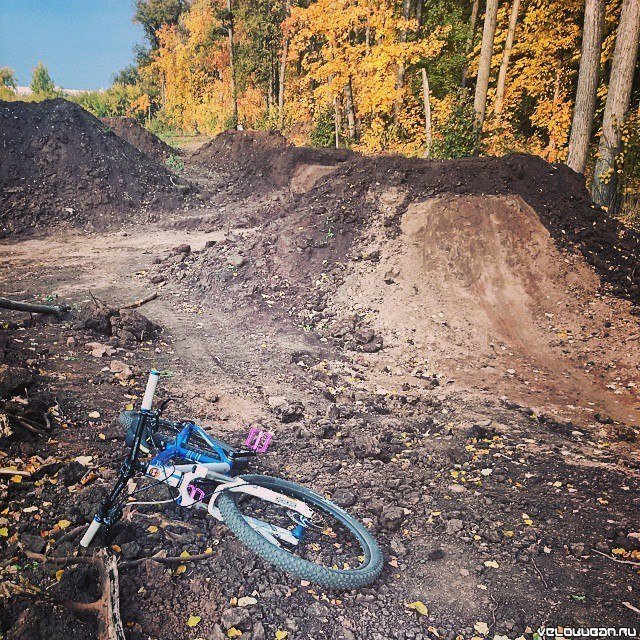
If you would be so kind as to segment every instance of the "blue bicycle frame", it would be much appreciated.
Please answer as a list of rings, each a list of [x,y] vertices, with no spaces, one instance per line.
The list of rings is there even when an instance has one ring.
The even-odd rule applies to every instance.
[[[183,428],[177,435],[174,442],[168,446],[151,460],[150,465],[165,466],[172,458],[179,458],[204,465],[210,470],[224,473],[233,469],[234,461],[226,453],[224,449],[199,426],[192,422],[185,422]],[[193,435],[197,435],[203,440],[215,451],[217,457],[194,451],[187,447],[189,440]]]

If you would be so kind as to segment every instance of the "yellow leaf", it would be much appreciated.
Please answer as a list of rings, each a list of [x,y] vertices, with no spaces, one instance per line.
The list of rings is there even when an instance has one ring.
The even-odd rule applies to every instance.
[[[275,634],[275,639],[278,640],[283,640],[288,637],[288,631],[282,630],[277,630]]]
[[[175,575],[179,575],[185,573],[187,569],[186,565],[182,564],[181,564],[175,569],[174,573]]]
[[[60,581],[64,571],[63,569],[59,569],[55,574],[57,581]]]
[[[158,531],[158,527],[154,525],[150,525],[147,530],[147,531],[151,533],[155,533]]]
[[[612,549],[612,554],[617,555],[624,555],[626,552],[626,550],[622,548],[616,548]]]
[[[61,519],[63,520],[58,521],[57,525],[60,529],[64,529],[68,528],[71,524],[71,522],[65,519]]]
[[[13,475],[15,476],[11,476],[10,481],[16,483],[21,483],[22,479],[22,476],[20,475]]]
[[[8,537],[8,531],[7,527],[3,527],[1,528],[0,529],[0,536],[3,537]]]
[[[241,631],[234,627],[231,627],[227,632],[227,636],[230,638],[234,638],[242,636],[242,631]]]
[[[405,604],[406,608],[417,611],[420,615],[427,616],[429,612],[428,613],[428,609],[424,603],[420,601],[416,601],[411,603]]]
[[[187,551],[183,551],[180,555],[179,557],[182,558],[186,558],[190,557],[190,553]]]
[[[213,548],[211,547],[207,547],[204,552],[204,553],[209,554],[213,553]]]
[[[186,624],[190,627],[194,627],[199,624],[202,618],[199,616],[190,615],[188,619]]]

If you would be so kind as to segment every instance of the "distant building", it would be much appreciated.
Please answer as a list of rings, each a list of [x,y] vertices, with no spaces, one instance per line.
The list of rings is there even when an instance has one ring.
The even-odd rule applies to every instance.
[[[56,87],[56,90],[62,92],[63,95],[78,96],[92,91],[93,90],[73,89],[65,89],[60,87]],[[17,86],[15,90],[16,95],[23,97],[27,97],[33,94],[32,89],[28,86]],[[106,90],[102,88],[97,90],[98,94]]]

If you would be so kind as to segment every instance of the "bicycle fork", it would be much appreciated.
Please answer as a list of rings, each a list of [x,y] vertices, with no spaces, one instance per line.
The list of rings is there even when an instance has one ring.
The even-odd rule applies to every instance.
[[[147,421],[151,416],[151,409],[159,377],[159,371],[152,370],[148,378],[139,418],[134,437],[134,441],[127,456],[121,465],[116,484],[110,493],[101,504],[97,512],[80,542],[81,546],[87,548],[102,525],[111,526],[122,517],[122,508],[118,505],[118,500],[122,492],[126,487],[129,480],[134,476],[136,472],[145,470],[138,460],[138,456],[143,435]]]

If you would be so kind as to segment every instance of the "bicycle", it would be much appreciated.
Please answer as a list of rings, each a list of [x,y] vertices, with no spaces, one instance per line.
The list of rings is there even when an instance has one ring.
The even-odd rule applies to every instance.
[[[378,545],[367,529],[340,507],[317,493],[287,480],[261,475],[229,475],[248,464],[251,458],[267,450],[272,434],[253,428],[242,450],[213,437],[191,420],[170,421],[161,416],[171,399],[165,400],[157,411],[151,410],[160,372],[152,370],[148,379],[140,410],[121,413],[120,422],[127,429],[125,441],[130,449],[120,468],[115,486],[101,504],[80,543],[84,547],[88,547],[102,526],[109,530],[122,516],[125,505],[175,503],[181,507],[205,510],[210,516],[226,525],[245,546],[267,562],[292,575],[331,589],[349,590],[363,587],[373,582],[382,570],[383,558]],[[136,493],[165,484],[171,495],[168,500],[144,502],[130,501]],[[129,480],[137,476],[146,476],[154,481],[130,493],[126,491]]]

